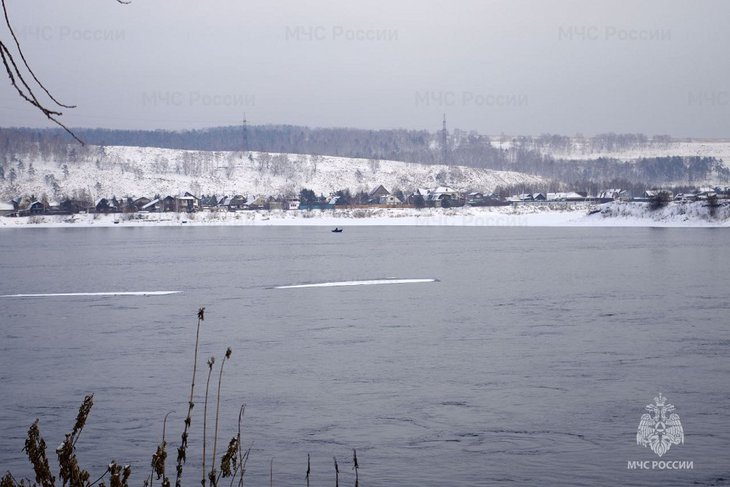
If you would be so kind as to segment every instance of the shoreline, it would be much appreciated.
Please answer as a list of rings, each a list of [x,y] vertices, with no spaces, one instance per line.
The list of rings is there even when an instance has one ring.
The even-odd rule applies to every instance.
[[[730,228],[730,207],[720,207],[715,217],[710,217],[707,209],[698,203],[682,204],[672,204],[652,212],[643,205],[635,203],[615,203],[598,206],[599,212],[588,215],[589,205],[577,205],[555,208],[544,205],[533,205],[498,207],[426,208],[422,209],[402,208],[345,209],[300,211],[296,210],[258,210],[234,212],[165,213],[145,214],[98,214],[44,215],[0,218],[0,228],[77,228],[203,226],[326,226],[330,227],[357,226],[455,226],[530,227],[669,227],[692,228]]]

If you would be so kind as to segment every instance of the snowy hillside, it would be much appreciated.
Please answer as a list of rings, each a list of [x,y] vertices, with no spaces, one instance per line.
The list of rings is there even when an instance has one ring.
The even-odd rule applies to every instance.
[[[704,141],[700,140],[688,141],[676,141],[657,143],[649,142],[645,144],[629,148],[613,150],[598,150],[591,146],[590,139],[572,139],[570,145],[566,148],[557,149],[547,148],[538,148],[544,155],[550,155],[556,159],[571,160],[593,160],[601,158],[617,159],[623,161],[633,161],[643,158],[680,156],[681,157],[712,157],[722,160],[726,166],[730,167],[730,141],[720,140]],[[513,141],[506,138],[492,137],[492,145],[496,148],[508,150],[514,146]]]
[[[369,191],[381,184],[390,190],[397,188],[407,191],[420,187],[448,185],[460,190],[492,191],[498,186],[543,182],[540,177],[515,172],[432,165],[338,157],[253,152],[244,157],[241,152],[215,152],[117,146],[105,147],[92,147],[79,156],[41,158],[38,154],[18,157],[11,164],[14,174],[0,181],[0,198],[7,199],[23,194],[48,195],[49,199],[85,192],[94,198],[101,197],[136,195],[174,194],[189,191],[194,194],[295,195],[304,187],[324,194],[348,188],[353,192]]]

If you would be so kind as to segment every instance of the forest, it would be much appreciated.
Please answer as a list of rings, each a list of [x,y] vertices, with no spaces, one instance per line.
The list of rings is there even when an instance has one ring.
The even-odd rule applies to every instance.
[[[379,160],[392,160],[428,164],[445,164],[497,170],[510,170],[539,176],[566,183],[623,179],[653,185],[702,182],[707,180],[730,181],[730,171],[719,158],[695,156],[647,157],[630,162],[604,157],[596,159],[561,159],[557,156],[578,150],[600,152],[666,147],[673,139],[664,135],[649,137],[642,134],[602,134],[592,137],[552,135],[491,138],[485,135],[456,129],[445,135],[446,147],[442,148],[443,132],[405,129],[371,130],[348,128],[315,128],[287,125],[250,125],[221,127],[187,131],[144,130],[73,129],[86,145],[80,145],[59,129],[0,128],[0,179],[6,178],[14,160],[26,156],[48,157],[52,155],[66,157],[69,163],[100,146],[131,146],[213,151],[251,151],[338,156]]]

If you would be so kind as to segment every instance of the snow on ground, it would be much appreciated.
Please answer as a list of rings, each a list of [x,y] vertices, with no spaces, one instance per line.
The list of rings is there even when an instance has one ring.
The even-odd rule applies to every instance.
[[[538,204],[503,207],[481,207],[410,209],[356,209],[300,211],[273,211],[203,212],[192,214],[163,213],[159,214],[129,214],[119,215],[83,214],[63,216],[38,216],[15,218],[0,218],[0,228],[99,227],[194,226],[258,225],[269,226],[286,226],[315,225],[331,227],[401,225],[406,226],[592,226],[687,227],[730,227],[730,206],[718,207],[716,217],[709,216],[709,209],[701,203],[670,203],[667,207],[651,212],[646,203],[616,203],[598,206],[579,204],[558,207]],[[601,210],[589,215],[589,210]]]
[[[399,188],[405,191],[419,187],[452,186],[459,190],[474,190],[490,192],[497,187],[523,183],[543,183],[543,178],[516,172],[445,166],[327,156],[251,153],[251,160],[238,152],[193,151],[153,148],[111,146],[92,148],[91,153],[78,162],[70,162],[62,158],[49,160],[22,158],[25,168],[12,185],[8,178],[0,182],[0,198],[9,199],[22,194],[48,195],[49,199],[59,199],[61,194],[70,195],[75,191],[85,190],[94,199],[102,197],[173,195],[189,191],[197,196],[202,194],[259,196],[298,195],[302,188],[312,189],[319,195],[349,188],[353,193],[362,190],[368,192],[381,184],[389,190]],[[49,175],[55,179],[61,190],[54,197]],[[35,173],[32,177],[27,169],[32,162]],[[64,175],[64,163],[69,170]]]
[[[662,208],[651,210],[648,203],[624,202],[614,202],[600,206],[600,212],[589,216],[586,221],[613,221],[620,225],[625,223],[626,226],[641,225],[641,221],[653,221],[659,226],[719,226],[730,227],[730,207],[727,203],[712,209],[708,207],[706,202],[678,203],[673,202]],[[714,211],[714,216],[710,213]]]

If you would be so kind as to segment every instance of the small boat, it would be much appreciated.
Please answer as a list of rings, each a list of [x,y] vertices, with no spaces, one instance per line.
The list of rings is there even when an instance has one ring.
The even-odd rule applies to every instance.
[[[335,229],[331,230],[331,232],[336,233],[340,233],[344,230],[340,228],[339,228],[336,227]]]

